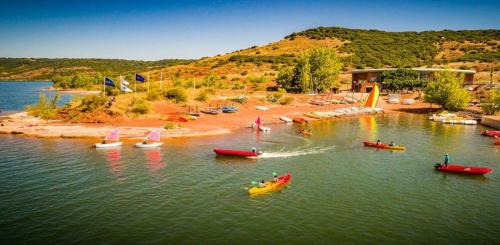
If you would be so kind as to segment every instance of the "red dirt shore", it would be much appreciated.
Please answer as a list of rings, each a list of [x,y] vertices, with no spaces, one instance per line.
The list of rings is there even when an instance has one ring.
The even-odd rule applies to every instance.
[[[140,118],[114,118],[104,123],[97,124],[67,123],[56,121],[47,121],[29,116],[25,113],[18,113],[1,118],[0,133],[9,134],[20,134],[43,137],[67,137],[72,138],[101,137],[114,127],[119,127],[123,138],[140,138],[153,128],[163,128],[167,122],[163,119],[168,115],[186,113],[187,108],[166,102],[156,102],[154,106],[152,115]],[[234,104],[241,109],[235,113],[221,113],[217,115],[210,115],[204,114],[196,120],[180,123],[181,127],[177,129],[162,130],[162,134],[165,138],[176,137],[202,136],[229,133],[233,130],[250,126],[257,117],[261,117],[263,125],[282,123],[279,119],[280,116],[295,117],[303,117],[303,113],[317,111],[329,111],[340,108],[359,106],[358,104],[336,104],[320,106],[310,104],[305,102],[297,101],[291,105],[266,104],[257,99],[250,99],[248,103],[242,105]],[[385,113],[427,113],[430,109],[429,104],[418,101],[411,105],[393,104],[387,104],[385,98],[381,97],[377,106],[383,108]],[[265,111],[255,110],[258,105],[268,106],[269,110]],[[305,118],[312,122],[316,119]],[[338,120],[338,118],[325,120]],[[338,95],[339,99],[344,95]]]

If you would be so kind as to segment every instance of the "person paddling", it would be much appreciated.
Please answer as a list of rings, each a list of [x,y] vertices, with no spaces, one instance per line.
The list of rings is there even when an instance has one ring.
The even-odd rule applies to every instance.
[[[390,146],[395,146],[395,145],[394,141],[391,141],[389,145]]]
[[[278,182],[278,177],[277,173],[273,172],[273,180],[274,182]]]
[[[265,187],[266,185],[265,186],[265,181],[263,179],[258,183],[258,187],[261,188]]]
[[[381,140],[379,138],[376,143],[378,145],[382,144],[381,143]]]
[[[448,164],[450,159],[449,154],[446,154],[444,158],[444,166],[447,167],[448,167]]]

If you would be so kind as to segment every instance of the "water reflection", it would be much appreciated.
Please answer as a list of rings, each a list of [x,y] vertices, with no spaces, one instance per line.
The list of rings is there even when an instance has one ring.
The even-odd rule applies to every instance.
[[[378,139],[378,132],[377,123],[375,117],[376,116],[364,116],[359,118],[360,123],[361,127],[364,131],[368,133],[369,137],[372,140],[374,140]]]
[[[123,172],[124,168],[124,166],[121,161],[121,149],[119,148],[115,148],[117,149],[107,149],[105,153],[106,161],[107,159],[109,169],[114,173],[116,174],[120,174]]]
[[[160,148],[155,148],[157,149],[148,149],[144,151],[148,162],[147,166],[150,172],[157,172],[166,167],[167,163],[163,162],[162,154]]]

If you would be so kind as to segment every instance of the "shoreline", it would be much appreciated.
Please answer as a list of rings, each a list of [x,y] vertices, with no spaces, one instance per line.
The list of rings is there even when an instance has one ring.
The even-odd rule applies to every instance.
[[[103,137],[114,128],[120,128],[120,135],[122,139],[142,139],[152,128],[161,128],[162,138],[188,138],[229,134],[236,130],[250,127],[251,123],[259,116],[262,121],[262,125],[267,125],[285,124],[279,118],[284,115],[290,118],[301,117],[309,122],[322,121],[331,121],[362,117],[368,115],[405,113],[412,114],[427,113],[430,109],[425,102],[418,101],[413,105],[389,104],[381,97],[378,107],[383,109],[382,113],[371,114],[363,113],[323,119],[315,119],[304,116],[304,113],[316,111],[329,111],[337,109],[359,106],[359,104],[334,104],[319,106],[306,103],[297,103],[293,105],[268,105],[270,110],[264,111],[255,110],[255,106],[262,104],[252,103],[240,105],[240,111],[236,113],[212,115],[204,115],[196,120],[180,123],[181,127],[174,129],[164,129],[166,122],[160,118],[173,111],[169,104],[158,104],[154,117],[130,118],[115,118],[104,123],[71,123],[58,120],[44,120],[31,116],[26,112],[19,112],[0,116],[0,134],[12,134],[39,137],[56,138],[87,138],[98,139]]]

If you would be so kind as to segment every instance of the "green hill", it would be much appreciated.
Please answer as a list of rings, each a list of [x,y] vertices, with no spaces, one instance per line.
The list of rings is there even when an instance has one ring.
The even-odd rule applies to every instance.
[[[54,59],[44,58],[0,58],[0,79],[4,80],[11,79],[17,80],[20,79],[30,79],[37,80],[50,79],[55,75],[60,75],[64,76],[71,75],[81,72],[86,73],[100,73],[112,76],[147,70],[176,65],[186,64],[191,62],[191,60],[173,59],[168,59],[156,61],[141,61],[117,59],[100,59],[58,58]]]
[[[312,39],[321,40],[330,38],[348,41],[338,51],[353,54],[345,58],[345,62],[351,66],[360,68],[365,67],[381,67],[385,66],[398,67],[410,67],[455,62],[465,62],[472,61],[491,62],[500,60],[500,30],[464,30],[456,31],[450,30],[413,32],[391,32],[376,30],[351,29],[336,27],[320,27],[291,34],[285,38],[292,40],[299,36],[304,36]]]

